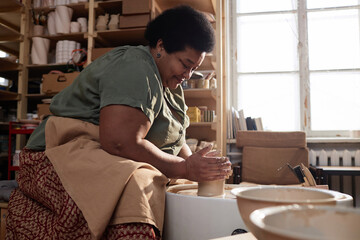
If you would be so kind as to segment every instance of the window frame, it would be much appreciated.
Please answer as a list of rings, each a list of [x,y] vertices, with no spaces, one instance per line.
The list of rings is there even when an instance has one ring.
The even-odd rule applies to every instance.
[[[325,131],[316,131],[311,129],[310,81],[309,58],[308,47],[307,16],[307,12],[348,9],[352,8],[356,8],[360,10],[360,5],[356,6],[342,7],[333,7],[317,9],[307,9],[306,4],[306,0],[297,0],[297,10],[288,10],[273,12],[271,13],[297,13],[298,39],[299,37],[298,50],[299,71],[292,71],[299,74],[300,94],[300,115],[300,130],[305,131],[308,137],[350,137],[350,131],[345,131],[339,130],[333,131],[329,130]],[[227,70],[228,70],[229,76],[227,83],[227,92],[229,93],[227,97],[228,109],[231,105],[238,109],[237,103],[238,101],[237,96],[238,80],[237,82],[238,76],[242,74],[237,72],[237,27],[236,29],[237,16],[246,14],[240,14],[236,13],[236,1],[227,1],[228,5],[227,9],[229,18],[228,19],[227,30],[228,42],[227,46],[233,46],[226,48],[227,56],[226,62],[230,63]],[[333,71],[333,69],[323,70],[311,71],[314,72],[325,71],[323,72]],[[253,15],[264,14],[260,12],[248,13]],[[356,71],[360,71],[360,69],[352,69]],[[286,71],[277,73],[286,73]]]

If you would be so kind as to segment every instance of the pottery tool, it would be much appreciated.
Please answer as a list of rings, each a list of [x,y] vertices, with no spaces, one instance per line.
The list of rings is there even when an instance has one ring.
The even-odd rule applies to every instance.
[[[293,167],[289,164],[286,165],[289,167],[289,168],[294,174],[298,179],[300,183],[301,183],[305,186],[310,186],[310,185],[307,179],[304,174],[304,173],[299,165],[298,165],[294,167]]]
[[[312,186],[316,186],[316,182],[311,173],[309,169],[302,163],[301,162],[301,166],[305,176],[307,179],[311,187]]]

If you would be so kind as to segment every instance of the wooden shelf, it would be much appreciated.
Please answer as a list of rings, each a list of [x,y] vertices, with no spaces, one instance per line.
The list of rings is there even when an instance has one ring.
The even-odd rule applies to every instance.
[[[79,3],[73,3],[65,5],[63,5],[72,9],[73,9],[73,13],[72,18],[75,19],[79,17],[87,17],[88,15],[88,11],[89,3],[87,2],[83,2]],[[32,11],[37,12],[42,12],[47,15],[50,12],[55,10],[55,7],[44,7],[40,8],[35,8],[31,9]]]
[[[203,0],[199,1],[189,0],[157,0],[157,7],[159,7],[159,10],[162,11],[166,10],[166,9],[180,5],[187,5],[192,6],[192,7],[204,12],[210,13],[215,15],[216,13],[216,11],[215,0]]]
[[[53,70],[59,70],[57,71],[67,72],[67,65],[65,64],[47,64],[35,65],[31,64],[33,65],[28,65],[27,67],[29,70],[29,78],[41,78],[42,76],[42,74],[46,74]]]
[[[56,41],[65,40],[81,42],[85,42],[87,35],[88,34],[83,32],[80,32],[76,33],[61,34],[53,35],[34,35],[29,37],[30,40],[33,37],[40,37],[48,39],[52,41]]]
[[[0,41],[1,43],[6,42],[19,42],[23,40],[23,36],[20,32],[20,25],[21,13],[23,9],[23,5],[20,3],[14,0],[1,0],[0,3]]]
[[[0,3],[0,13],[5,13],[17,11],[21,11],[23,9],[24,5],[18,1],[16,0],[1,0]]]
[[[193,89],[185,89],[184,92],[185,98],[205,99],[216,99],[216,89],[204,89],[197,88]]]
[[[21,34],[15,29],[9,25],[0,20],[0,42],[19,42],[23,40],[23,35]]]
[[[5,101],[15,101],[20,99],[20,95],[18,93],[2,90],[0,90],[0,100]]]
[[[215,57],[211,54],[207,54],[206,57],[205,57],[203,62],[197,70],[198,71],[200,71],[215,70],[216,62],[216,61]]]
[[[17,81],[18,77],[18,73],[20,69],[21,70],[22,65],[8,60],[5,58],[0,58],[0,77],[1,77],[12,80]]]
[[[17,56],[19,56],[19,43],[18,41],[12,42],[6,42],[8,41],[1,42],[0,40],[0,50],[1,50],[14,55]]]
[[[54,94],[51,95],[47,94],[39,93],[37,94],[26,94],[26,95],[28,98],[37,99],[51,98],[56,95]]]
[[[21,64],[15,63],[6,59],[7,58],[0,58],[0,72],[12,71],[16,71],[21,69]]]
[[[96,43],[96,45],[101,45],[98,47],[115,47],[121,45],[133,45],[146,44],[147,42],[144,37],[145,29],[147,28],[131,28],[129,29],[108,30],[104,31],[97,31],[94,36]]]
[[[8,12],[2,12],[0,8],[0,24],[4,27],[14,31],[18,33],[20,33],[20,21],[21,13],[20,11]],[[14,14],[9,14],[12,13]]]
[[[54,35],[39,35],[29,36],[29,40],[30,39],[33,37],[40,37],[45,38],[50,40],[50,49],[56,49],[56,44],[58,41],[65,40],[73,41],[77,42],[81,44],[81,47],[85,47],[86,49],[87,42],[87,38],[88,34],[83,32],[84,33],[79,32],[77,33],[60,34]]]
[[[19,2],[15,0],[1,0],[0,3],[0,50],[4,51],[11,54],[18,56],[19,54],[19,44],[24,38],[22,34],[20,34],[20,28],[21,14],[24,9],[24,5]]]
[[[216,123],[214,122],[191,122],[190,125],[190,127],[202,127],[211,128],[211,130],[216,131]]]
[[[94,9],[95,7],[95,15],[97,16],[102,15],[106,13],[113,14],[117,14],[122,12],[122,0],[111,0],[109,1],[103,1],[95,2]]]

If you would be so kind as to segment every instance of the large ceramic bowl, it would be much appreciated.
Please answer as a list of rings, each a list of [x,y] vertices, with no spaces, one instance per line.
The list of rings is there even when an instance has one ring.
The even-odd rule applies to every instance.
[[[339,240],[356,240],[360,239],[360,210],[353,208],[346,208],[342,207],[305,205],[290,205],[286,206],[281,206],[265,208],[254,211],[250,216],[250,219],[254,226],[254,230],[252,232],[258,240]]]
[[[336,196],[329,191],[311,188],[297,187],[275,186],[258,186],[256,187],[240,188],[236,188],[231,191],[232,194],[236,196],[238,208],[241,216],[244,222],[248,229],[252,231],[252,225],[249,218],[250,214],[255,210],[267,207],[276,206],[296,204],[305,205],[336,205]]]

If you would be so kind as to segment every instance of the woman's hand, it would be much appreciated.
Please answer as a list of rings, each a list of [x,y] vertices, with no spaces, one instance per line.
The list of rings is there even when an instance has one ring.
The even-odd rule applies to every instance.
[[[186,177],[188,180],[200,182],[205,181],[221,180],[224,179],[231,174],[231,164],[227,157],[218,157],[218,151],[210,151],[212,146],[210,145],[206,147],[193,154],[186,159],[186,167],[187,175]]]

